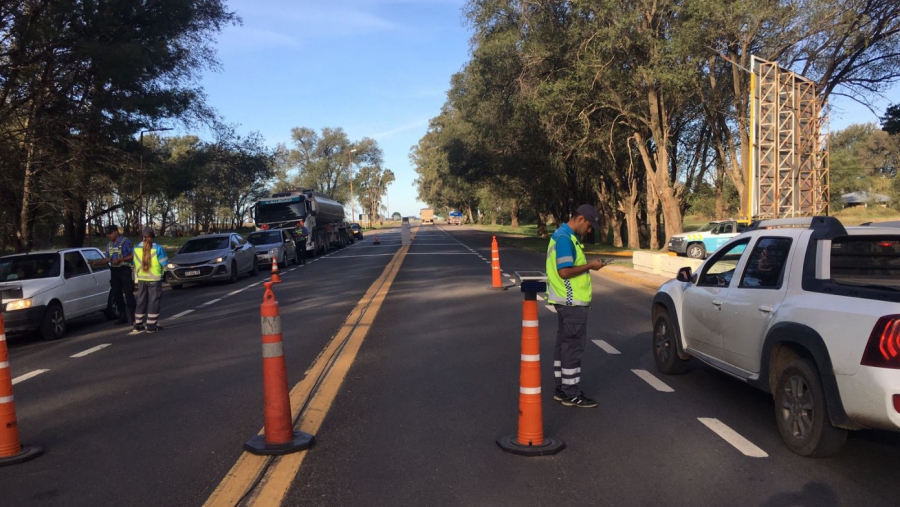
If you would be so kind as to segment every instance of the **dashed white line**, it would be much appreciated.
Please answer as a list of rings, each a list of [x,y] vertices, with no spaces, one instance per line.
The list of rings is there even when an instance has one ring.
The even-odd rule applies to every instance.
[[[545,305],[545,307],[549,310],[554,313],[557,313],[557,310],[552,306],[554,305]]]
[[[642,379],[657,390],[661,392],[675,392],[672,388],[657,378],[646,370],[634,370],[633,368],[632,372]]]
[[[185,311],[172,316],[167,320],[174,320],[191,313],[195,311],[194,309],[190,309]]]
[[[621,353],[607,342],[603,340],[592,340],[596,345],[606,352],[610,354],[619,354]]]
[[[698,420],[743,454],[749,457],[763,458],[768,457],[767,453],[726,425],[717,419],[713,418],[698,418]]]
[[[209,301],[199,306],[198,308],[200,308],[214,304],[221,301],[223,299],[216,299]]]
[[[70,356],[72,358],[78,358],[83,357],[103,349],[111,345],[112,344],[102,344]]]
[[[229,293],[225,295],[225,297],[229,297],[240,293],[243,292],[244,289],[240,289]]]
[[[14,385],[20,382],[30,379],[50,370],[48,369],[41,369],[33,371],[12,379],[12,384]]]

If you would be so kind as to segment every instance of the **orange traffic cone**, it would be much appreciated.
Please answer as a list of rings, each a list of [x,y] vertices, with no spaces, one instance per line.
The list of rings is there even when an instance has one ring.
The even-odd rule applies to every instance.
[[[380,243],[380,241],[378,237],[377,232],[374,236],[373,243],[375,245],[379,245]]]
[[[29,460],[40,455],[43,451],[42,447],[34,446],[23,447],[20,442],[14,401],[8,351],[5,332],[5,326],[2,315],[0,315],[0,466],[16,464]]]
[[[274,283],[281,283],[282,281],[278,272],[278,268],[277,257],[276,255],[270,255],[271,265],[271,281]]]
[[[516,435],[509,435],[498,439],[497,443],[504,451],[527,456],[553,455],[566,447],[560,439],[545,436],[543,430],[540,370],[540,346],[538,322],[538,308],[535,293],[526,292],[523,308],[519,408],[518,431]]]
[[[497,244],[496,236],[493,236],[492,243],[491,263],[492,269],[492,284],[491,289],[506,290],[506,287],[502,285],[498,242]]]
[[[272,291],[273,282],[265,282],[264,301],[261,305],[264,403],[264,434],[254,436],[244,444],[245,450],[258,455],[281,455],[299,451],[310,447],[314,441],[314,436],[294,429],[292,419],[285,361],[283,353],[283,342],[279,310],[279,306]]]

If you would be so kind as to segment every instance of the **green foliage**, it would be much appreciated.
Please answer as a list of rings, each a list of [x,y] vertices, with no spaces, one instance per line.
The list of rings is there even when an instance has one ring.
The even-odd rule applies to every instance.
[[[881,119],[881,124],[884,131],[892,135],[900,135],[900,104],[895,104],[888,107],[884,115]]]

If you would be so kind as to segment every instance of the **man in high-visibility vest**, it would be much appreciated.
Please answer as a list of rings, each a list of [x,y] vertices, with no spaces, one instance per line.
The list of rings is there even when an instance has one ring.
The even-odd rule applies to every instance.
[[[158,324],[162,291],[162,283],[164,270],[169,261],[162,247],[154,242],[155,235],[151,227],[144,227],[142,233],[142,242],[135,246],[134,253],[135,278],[138,283],[138,295],[135,316],[133,335],[145,331],[152,333],[162,329]]]
[[[581,363],[586,341],[586,326],[592,295],[591,270],[600,270],[605,264],[599,260],[587,261],[580,240],[593,229],[600,231],[599,214],[594,206],[585,204],[578,207],[568,222],[560,226],[552,236],[547,250],[546,269],[548,277],[548,302],[553,305],[558,317],[558,328],[554,356],[554,371],[556,387],[553,400],[560,401],[563,405],[585,408],[597,407],[597,402],[584,395],[580,388]]]

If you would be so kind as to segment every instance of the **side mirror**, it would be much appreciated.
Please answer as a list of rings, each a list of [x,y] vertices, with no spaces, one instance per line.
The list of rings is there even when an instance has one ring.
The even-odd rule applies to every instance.
[[[680,282],[690,282],[692,275],[692,271],[690,267],[684,267],[679,269],[677,273],[676,280]]]

